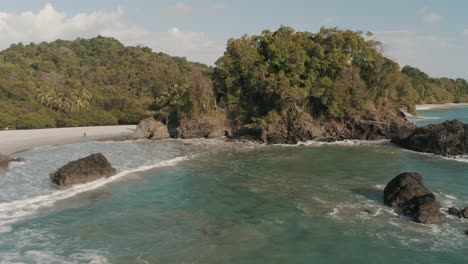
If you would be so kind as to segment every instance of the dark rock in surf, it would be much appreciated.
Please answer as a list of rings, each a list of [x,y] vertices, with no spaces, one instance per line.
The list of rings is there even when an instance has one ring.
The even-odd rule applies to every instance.
[[[460,213],[461,213],[461,217],[466,218],[468,218],[468,207],[467,207],[463,209],[462,209]]]
[[[87,183],[101,178],[107,178],[112,176],[116,174],[116,171],[111,165],[105,157],[101,153],[97,153],[81,159],[74,161],[70,162],[59,169],[57,171],[50,174],[51,179],[54,184],[61,186],[67,186],[75,184]]]
[[[150,117],[141,121],[138,125],[136,130],[132,136],[132,138],[137,139],[148,139],[157,140],[170,138],[170,134],[169,134],[167,126],[156,120]]]
[[[446,220],[446,216],[440,212],[441,206],[439,202],[437,202],[435,196],[432,194],[428,194],[428,195],[416,197],[411,200],[407,203],[406,203],[402,209],[403,214],[412,217],[416,222],[426,224],[435,224],[444,222]]]
[[[408,137],[396,137],[392,139],[392,143],[404,148],[420,152],[433,153],[438,155],[449,156],[465,155],[468,154],[468,125],[456,120],[448,121],[441,124],[436,124],[418,128],[415,130]]]
[[[384,190],[384,203],[389,206],[395,208],[403,206],[414,198],[432,194],[429,189],[426,188],[423,183],[422,175],[416,172],[410,173],[403,173],[397,176],[392,180],[388,183]]]
[[[417,222],[427,224],[440,223],[446,220],[445,215],[440,212],[441,205],[437,202],[433,193],[424,186],[422,176],[418,173],[414,172],[412,173],[403,173],[397,176],[391,181],[387,185],[384,190],[384,202],[385,204],[398,210],[403,214],[412,218]]]
[[[456,216],[457,217],[462,218],[462,215],[459,209],[454,207],[450,207],[447,212],[450,215]]]
[[[0,154],[0,170],[3,170],[8,168],[10,163],[13,162],[22,162],[26,161],[22,158],[13,158]]]

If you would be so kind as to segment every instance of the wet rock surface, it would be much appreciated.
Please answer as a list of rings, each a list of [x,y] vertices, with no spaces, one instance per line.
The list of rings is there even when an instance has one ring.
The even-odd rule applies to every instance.
[[[67,186],[75,184],[80,184],[89,182],[97,180],[101,178],[105,178],[110,177],[116,174],[116,171],[105,157],[105,156],[100,153],[96,153],[84,158],[74,161],[70,162],[59,169],[57,171],[50,174],[50,177],[53,183],[59,186]]]
[[[389,206],[396,209],[404,215],[412,218],[417,222],[427,224],[432,224],[444,222],[446,218],[444,214],[440,212],[441,205],[436,199],[433,193],[424,185],[422,175],[416,172],[406,172],[408,173],[403,173],[397,176],[388,183],[384,190],[384,203]]]
[[[441,124],[429,125],[415,129],[408,137],[396,137],[392,139],[392,143],[404,148],[420,152],[433,153],[438,155],[449,156],[468,155],[468,125],[456,120],[448,121]]]

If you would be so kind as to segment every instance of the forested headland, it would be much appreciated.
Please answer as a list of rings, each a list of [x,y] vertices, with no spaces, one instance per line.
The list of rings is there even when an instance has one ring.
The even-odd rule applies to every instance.
[[[146,47],[127,47],[112,38],[100,37],[70,41],[57,40],[51,43],[14,44],[0,53],[0,128],[20,129],[100,125],[133,124],[146,117],[152,116],[174,128],[191,120],[215,119],[221,115],[237,126],[253,127],[286,117],[309,116],[315,120],[345,120],[361,116],[371,109],[403,109],[414,113],[416,103],[431,103],[468,102],[468,83],[465,79],[433,78],[416,68],[407,65],[402,68],[396,63],[382,54],[382,45],[368,33],[332,28],[322,28],[318,33],[298,32],[288,27],[282,27],[275,31],[267,30],[258,35],[229,40],[225,52],[212,67],[156,52]]]

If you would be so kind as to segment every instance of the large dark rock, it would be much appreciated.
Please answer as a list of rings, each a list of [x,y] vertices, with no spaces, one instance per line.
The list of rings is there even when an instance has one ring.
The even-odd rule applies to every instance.
[[[435,224],[443,222],[447,219],[444,214],[440,212],[441,205],[436,200],[435,196],[432,194],[428,194],[428,195],[416,197],[411,200],[407,203],[406,203],[402,209],[403,214],[406,215],[411,216],[416,222],[426,224]]]
[[[2,170],[7,169],[10,163],[13,162],[22,162],[26,161],[22,158],[13,158],[0,154],[0,170]]]
[[[436,124],[418,128],[407,137],[396,137],[392,139],[392,142],[401,147],[420,152],[432,153],[447,156],[468,155],[468,125],[457,120],[453,120],[440,124]]]
[[[428,224],[439,223],[445,221],[445,215],[440,212],[441,205],[436,200],[435,196],[424,185],[422,177],[419,173],[414,172],[412,173],[404,173],[397,176],[388,183],[384,190],[384,203],[387,205],[397,209],[405,215],[411,217],[418,222]]]
[[[229,123],[227,120],[225,113],[220,112],[218,113],[214,113],[210,115],[197,118],[189,119],[185,119],[181,120],[179,127],[177,129],[177,137],[182,139],[203,138],[219,138],[231,135],[231,131]]]
[[[97,153],[81,159],[74,161],[70,162],[59,169],[55,172],[51,173],[50,175],[52,182],[60,186],[65,186],[90,182],[101,178],[105,178],[110,177],[116,174],[116,171],[111,165],[108,161],[101,153]]]
[[[132,136],[132,138],[137,139],[151,139],[155,140],[164,139],[170,138],[170,135],[168,131],[167,126],[156,120],[150,117],[141,121],[138,125],[136,130]]]
[[[460,211],[462,212],[460,212],[462,217],[464,218],[468,218],[468,207],[465,208]]]
[[[454,207],[450,207],[447,212],[448,212],[448,214],[461,218],[462,216],[462,215],[459,209]]]

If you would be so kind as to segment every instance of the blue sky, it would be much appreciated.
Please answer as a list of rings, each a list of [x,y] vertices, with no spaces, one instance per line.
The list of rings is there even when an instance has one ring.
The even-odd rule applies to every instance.
[[[248,1],[244,0],[230,1],[201,0],[169,1],[129,0],[79,0],[42,1],[38,0],[0,0],[0,50],[15,42],[50,41],[57,39],[74,39],[78,37],[91,37],[99,34],[116,37],[127,45],[141,44],[174,55],[185,56],[189,59],[211,64],[223,53],[227,39],[245,34],[258,34],[264,29],[275,29],[281,25],[288,25],[300,30],[315,32],[322,26],[337,26],[341,28],[373,32],[377,38],[384,43],[384,53],[397,61],[402,65],[409,64],[416,66],[434,76],[461,77],[468,79],[468,1],[456,0],[410,1],[406,0],[380,1],[363,0],[349,1],[330,0],[326,1],[299,0],[293,1],[266,0]]]

